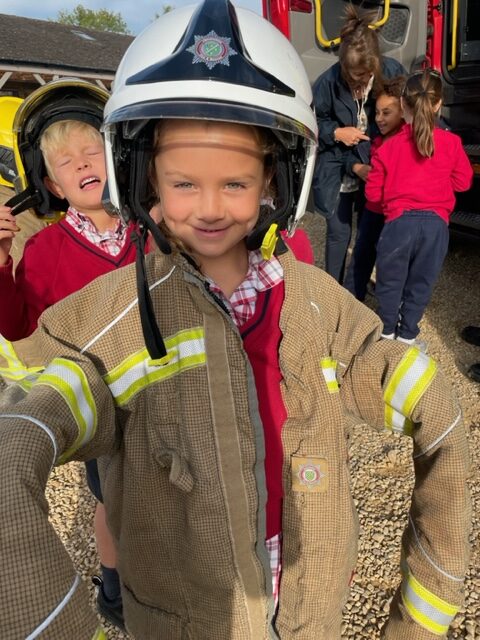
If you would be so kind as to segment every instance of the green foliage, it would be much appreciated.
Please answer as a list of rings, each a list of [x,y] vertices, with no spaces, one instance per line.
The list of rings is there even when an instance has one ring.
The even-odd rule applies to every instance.
[[[175,9],[175,6],[173,5],[165,4],[164,3],[162,12],[161,14],[156,12],[154,15],[154,18],[151,20],[153,21],[160,17],[160,16],[165,14]]]
[[[79,3],[71,12],[65,11],[59,11],[57,19],[59,23],[101,31],[113,32],[123,34],[130,34],[126,23],[123,19],[120,13],[115,13],[105,9],[93,10],[87,8]]]

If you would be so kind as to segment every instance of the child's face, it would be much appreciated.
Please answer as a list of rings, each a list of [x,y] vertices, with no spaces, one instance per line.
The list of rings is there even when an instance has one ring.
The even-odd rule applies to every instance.
[[[399,130],[403,123],[401,104],[398,98],[382,94],[376,99],[376,112],[375,119],[381,135],[385,138],[393,135]]]
[[[96,140],[80,130],[73,129],[68,137],[66,144],[59,150],[53,150],[49,152],[48,157],[54,180],[46,179],[47,187],[60,198],[65,198],[74,208],[83,213],[89,213],[102,208],[101,201],[106,178],[105,156],[102,142]]]
[[[244,240],[258,221],[260,198],[266,187],[264,164],[264,155],[254,130],[250,127],[230,124],[195,121],[171,121],[164,126],[157,145],[158,150],[155,157],[155,176],[159,201],[159,214],[174,237],[181,241],[197,260],[204,271],[207,262],[211,265],[225,259],[234,265],[240,254],[246,251]]]

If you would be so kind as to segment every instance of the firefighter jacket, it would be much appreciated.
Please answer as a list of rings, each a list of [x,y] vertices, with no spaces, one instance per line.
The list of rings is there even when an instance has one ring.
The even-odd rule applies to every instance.
[[[44,490],[52,465],[105,456],[101,475],[109,524],[117,544],[126,626],[136,640],[331,640],[340,638],[342,612],[356,560],[357,525],[347,466],[347,416],[352,415],[378,429],[389,429],[412,436],[416,480],[409,521],[403,537],[402,578],[383,637],[389,640],[425,640],[444,635],[463,599],[462,586],[468,560],[469,501],[465,484],[470,460],[458,406],[433,359],[399,342],[379,339],[381,327],[377,317],[319,269],[295,261],[290,251],[279,257],[284,269],[285,297],[279,321],[283,336],[279,349],[282,393],[288,416],[282,430],[284,483],[282,576],[277,617],[273,618],[270,571],[265,546],[265,490],[263,437],[252,373],[236,326],[207,290],[203,277],[181,256],[163,256],[157,252],[147,256],[147,270],[156,317],[169,354],[166,360],[152,362],[144,346],[136,296],[135,269],[129,266],[102,277],[43,313],[36,335],[41,356],[51,363],[42,371],[35,367],[35,356],[22,360],[24,346],[2,341],[3,373],[19,381],[2,393],[0,407],[1,639],[35,638],[89,640],[104,637],[88,604],[87,589],[48,521]]]

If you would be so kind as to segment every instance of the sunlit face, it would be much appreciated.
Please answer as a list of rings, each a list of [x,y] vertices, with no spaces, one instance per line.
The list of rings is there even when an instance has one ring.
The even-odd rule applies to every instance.
[[[395,97],[389,96],[382,94],[377,98],[376,103],[375,120],[381,135],[385,138],[391,137],[393,135],[398,131],[404,122],[403,117],[400,99]]]
[[[264,163],[264,154],[253,128],[234,124],[196,121],[171,121],[165,124],[160,134],[154,163],[157,191],[160,200],[159,214],[170,231],[191,253],[204,273],[208,275],[209,265],[220,260],[226,265],[235,264],[237,260],[245,258],[247,252],[244,240],[256,224],[259,213],[260,200],[266,186]]]
[[[84,131],[73,129],[70,134],[66,143],[59,151],[51,150],[48,155],[49,164],[53,173],[52,180],[47,179],[47,186],[58,196],[67,200],[69,204],[79,211],[85,213],[101,208],[101,201],[106,178],[105,157],[103,143],[87,135]]]

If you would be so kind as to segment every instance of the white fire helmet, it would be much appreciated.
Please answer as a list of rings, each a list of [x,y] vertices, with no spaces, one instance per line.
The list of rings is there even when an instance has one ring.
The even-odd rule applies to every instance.
[[[112,93],[105,108],[104,130],[105,134],[108,188],[104,204],[112,214],[119,214],[127,221],[140,218],[150,226],[147,213],[151,205],[148,169],[152,151],[153,126],[158,119],[201,119],[239,123],[264,127],[272,131],[279,142],[274,161],[277,198],[268,216],[260,216],[258,225],[246,242],[251,249],[258,247],[272,222],[292,232],[305,212],[315,161],[317,129],[316,117],[312,109],[312,95],[309,81],[300,58],[289,41],[269,22],[254,12],[235,6],[228,0],[206,0],[201,3],[176,9],[161,16],[136,37],[124,55],[115,77]],[[165,241],[160,248],[169,252],[169,245]]]

